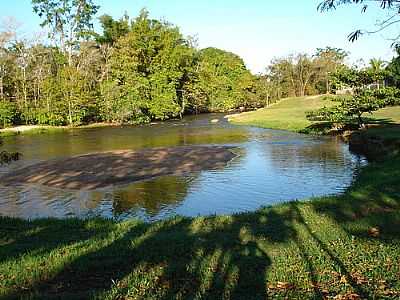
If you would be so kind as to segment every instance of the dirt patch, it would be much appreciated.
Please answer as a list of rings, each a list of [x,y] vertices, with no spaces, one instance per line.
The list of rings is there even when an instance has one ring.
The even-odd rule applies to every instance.
[[[181,175],[206,170],[222,168],[236,156],[232,151],[232,147],[222,147],[193,146],[189,147],[161,148],[146,149],[134,151],[128,150],[89,154],[62,159],[45,161],[40,163],[16,170],[0,178],[0,183],[8,185],[17,183],[30,184],[38,184],[57,188],[76,189],[93,189],[102,188],[114,185],[124,184],[165,175]]]

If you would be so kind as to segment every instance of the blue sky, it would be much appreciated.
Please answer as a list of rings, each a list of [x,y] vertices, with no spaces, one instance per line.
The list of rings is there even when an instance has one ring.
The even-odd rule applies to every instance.
[[[245,1],[235,0],[124,0],[96,0],[101,7],[98,15],[106,13],[118,18],[125,12],[132,16],[136,16],[141,8],[148,8],[151,17],[164,19],[179,26],[184,34],[198,37],[198,43],[201,48],[212,46],[231,51],[240,55],[253,72],[263,72],[272,58],[300,52],[313,53],[316,48],[329,46],[343,48],[351,53],[350,62],[354,62],[361,58],[367,61],[374,56],[387,60],[393,56],[388,38],[392,36],[390,31],[371,36],[365,37],[355,43],[347,42],[347,34],[357,28],[372,28],[376,21],[384,17],[385,13],[378,9],[372,9],[366,14],[361,14],[359,8],[346,7],[324,14],[317,12],[317,5],[322,0],[249,0]],[[21,30],[27,32],[40,31],[39,18],[33,14],[30,0],[0,0],[0,17],[14,16],[19,22],[23,23]],[[391,29],[398,31],[399,27]]]

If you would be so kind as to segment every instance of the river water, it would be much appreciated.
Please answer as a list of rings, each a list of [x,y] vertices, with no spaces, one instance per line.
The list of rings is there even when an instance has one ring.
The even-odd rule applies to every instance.
[[[160,220],[176,215],[193,216],[219,214],[229,214],[255,210],[260,207],[291,200],[341,193],[350,185],[358,169],[366,163],[363,158],[351,153],[346,145],[337,137],[317,137],[298,134],[285,131],[230,125],[221,114],[208,114],[160,124],[132,127],[113,127],[90,129],[79,129],[60,133],[37,135],[21,135],[4,139],[4,144],[0,150],[19,151],[24,155],[20,161],[0,167],[0,175],[5,175],[12,170],[49,159],[68,157],[81,154],[114,150],[190,145],[221,145],[236,146],[238,156],[223,169],[199,172],[185,176],[166,176],[146,181],[91,191],[83,191],[65,190],[36,185],[27,185],[3,186],[0,181],[0,215],[31,219],[43,217],[54,217],[58,218],[75,217],[83,218],[97,216],[121,220],[136,217],[148,221]],[[211,123],[212,119],[219,119],[218,123]]]

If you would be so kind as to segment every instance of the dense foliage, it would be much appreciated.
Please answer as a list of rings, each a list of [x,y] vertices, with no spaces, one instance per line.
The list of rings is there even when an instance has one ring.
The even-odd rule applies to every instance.
[[[344,61],[348,54],[341,49],[328,47],[323,49],[317,49],[316,53],[312,56],[305,54],[291,55],[287,57],[276,58],[268,68],[268,74],[270,79],[273,84],[277,98],[284,97],[289,97],[321,94],[328,93],[332,91],[331,75],[344,66]]]
[[[163,120],[182,116],[187,113],[234,110],[243,107],[248,108],[264,106],[261,79],[251,74],[240,57],[229,52],[212,48],[200,50],[196,48],[193,40],[182,35],[179,28],[167,22],[150,19],[146,11],[142,11],[138,17],[132,20],[126,15],[116,21],[106,14],[99,18],[103,29],[101,34],[92,32],[92,19],[98,8],[91,0],[55,0],[49,1],[33,0],[33,9],[43,20],[42,25],[49,27],[53,46],[42,43],[39,39],[30,41],[20,38],[14,25],[10,23],[0,35],[0,127],[19,124],[78,125],[83,123],[94,122],[143,123],[154,119]]]

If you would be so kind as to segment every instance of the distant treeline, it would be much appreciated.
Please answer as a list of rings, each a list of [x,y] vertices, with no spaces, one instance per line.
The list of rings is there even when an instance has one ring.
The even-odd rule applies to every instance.
[[[179,117],[185,114],[234,110],[243,107],[248,109],[266,106],[283,97],[325,93],[331,90],[329,80],[330,74],[343,64],[346,55],[342,50],[333,48],[319,49],[314,56],[300,55],[277,59],[268,67],[266,75],[252,75],[238,55],[217,48],[197,49],[195,40],[183,36],[179,28],[165,21],[150,19],[147,11],[142,10],[138,17],[131,19],[126,15],[119,19],[104,15],[99,18],[102,29],[101,33],[93,32],[92,20],[98,9],[91,0],[32,0],[34,10],[43,20],[42,26],[49,29],[51,43],[32,38],[20,38],[16,27],[12,21],[5,22],[0,35],[0,127],[18,124],[73,125],[93,122],[142,123]]]

